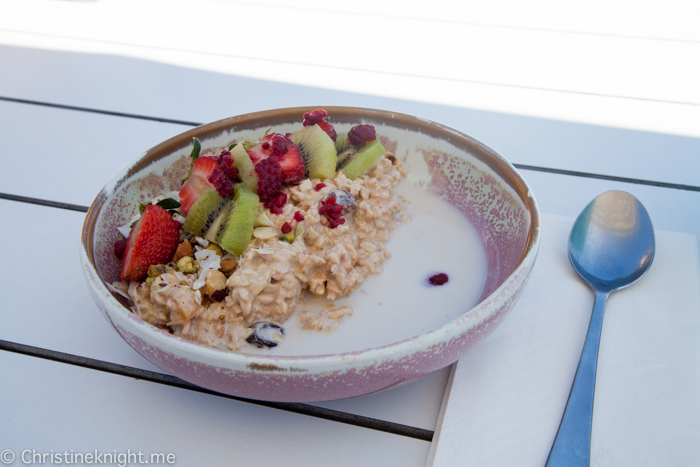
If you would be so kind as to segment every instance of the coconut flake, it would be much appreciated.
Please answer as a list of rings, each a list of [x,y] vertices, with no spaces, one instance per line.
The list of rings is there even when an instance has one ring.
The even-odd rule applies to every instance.
[[[221,257],[213,250],[203,249],[195,252],[195,257],[201,269],[219,269],[220,265]]]
[[[194,237],[198,244],[199,243],[202,247],[206,248],[208,246],[210,242],[207,240],[201,237],[196,236]]]
[[[110,284],[106,283],[107,288],[116,293],[130,300],[131,300],[129,293],[129,283],[122,281],[117,281]]]

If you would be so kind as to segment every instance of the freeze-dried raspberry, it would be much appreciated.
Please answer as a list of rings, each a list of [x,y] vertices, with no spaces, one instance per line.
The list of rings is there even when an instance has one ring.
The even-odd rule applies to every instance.
[[[235,181],[236,178],[239,172],[237,168],[233,166],[233,160],[232,156],[230,152],[225,149],[219,156],[217,161],[220,168],[223,172],[231,181]]]
[[[208,177],[207,180],[214,185],[218,193],[222,198],[226,198],[232,196],[234,192],[233,186],[233,182],[229,179],[221,169],[217,167],[211,173]]]
[[[119,240],[114,243],[114,252],[116,256],[120,259],[121,259],[125,251],[126,245],[126,240]]]
[[[322,109],[318,109],[308,113],[304,113],[303,118],[303,126],[308,126],[316,124],[335,142],[337,138],[337,134],[336,131],[331,123],[325,119],[328,115],[326,111]]]
[[[439,286],[443,285],[448,282],[449,278],[447,274],[443,273],[439,273],[431,276],[428,280],[431,285]]]
[[[336,204],[336,197],[330,195],[327,199],[321,202],[318,211],[320,215],[324,215],[328,219],[330,228],[334,228],[345,223],[345,218],[341,217],[343,210],[343,205],[339,204]]]
[[[303,118],[303,126],[308,126],[312,125],[317,124],[324,119],[328,115],[326,111],[322,109],[317,109],[310,113],[308,112],[304,113]]]
[[[318,183],[314,188],[314,190],[318,192],[319,191],[326,186],[324,183]]]
[[[358,146],[366,142],[372,141],[376,139],[376,133],[375,128],[371,125],[365,124],[361,124],[353,127],[348,133],[348,139],[352,145]]]
[[[296,211],[294,215],[293,219],[298,222],[302,222],[305,218],[304,215],[301,214],[301,211]]]
[[[281,228],[281,232],[284,234],[286,234],[292,231],[292,228],[290,223],[289,222],[285,222],[282,226]]]
[[[278,196],[281,190],[282,182],[281,167],[278,161],[274,158],[269,158],[259,161],[255,167],[255,171],[258,176],[258,195],[261,201],[264,202],[271,200]]]

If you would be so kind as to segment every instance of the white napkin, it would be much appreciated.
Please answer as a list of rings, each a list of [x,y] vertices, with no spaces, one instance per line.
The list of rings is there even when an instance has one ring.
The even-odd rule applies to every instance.
[[[540,252],[529,282],[512,312],[494,332],[455,365],[446,394],[427,465],[435,467],[472,466],[544,466],[565,407],[584,341],[593,303],[593,293],[570,266],[567,253],[568,236],[574,219],[543,214]],[[591,466],[700,466],[700,269],[695,235],[656,231],[656,254],[651,268],[640,281],[611,295],[607,304],[599,357],[592,435]]]

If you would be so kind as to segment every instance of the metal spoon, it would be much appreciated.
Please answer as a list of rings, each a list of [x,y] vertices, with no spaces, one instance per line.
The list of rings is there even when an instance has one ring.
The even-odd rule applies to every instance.
[[[599,195],[581,213],[573,226],[569,241],[569,256],[574,269],[595,291],[595,300],[586,339],[574,381],[560,426],[546,464],[549,467],[564,466],[568,467],[589,466],[592,419],[598,353],[606,301],[611,292],[630,285],[641,277],[651,265],[655,250],[654,232],[648,213],[640,202],[631,194],[620,191],[611,191]]]

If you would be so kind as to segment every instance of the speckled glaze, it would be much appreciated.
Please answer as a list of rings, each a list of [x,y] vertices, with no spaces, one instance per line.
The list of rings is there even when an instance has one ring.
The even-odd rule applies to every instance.
[[[81,239],[81,261],[85,277],[96,304],[107,320],[136,351],[162,369],[189,382],[222,393],[259,400],[303,402],[340,399],[368,394],[399,386],[422,377],[456,361],[492,331],[506,316],[520,295],[536,259],[540,234],[539,211],[528,186],[511,164],[492,150],[467,135],[433,122],[393,112],[343,107],[325,107],[338,131],[346,131],[359,122],[374,125],[384,145],[402,160],[410,181],[442,197],[458,208],[480,233],[485,243],[488,259],[488,276],[480,303],[454,320],[421,335],[381,347],[343,354],[296,357],[270,356],[222,351],[187,341],[149,325],[131,313],[125,300],[111,293],[104,284],[117,280],[119,264],[113,253],[113,244],[118,238],[116,227],[127,222],[136,211],[138,202],[149,199],[165,191],[177,190],[187,169],[191,140],[195,135],[202,141],[203,153],[216,153],[233,141],[259,139],[269,127],[281,133],[298,129],[303,113],[321,107],[309,107],[266,111],[229,118],[198,127],[170,139],[149,150],[108,182],[92,204],[83,227]]]

